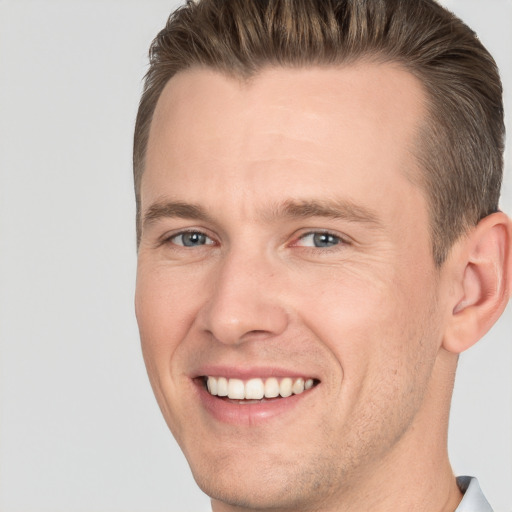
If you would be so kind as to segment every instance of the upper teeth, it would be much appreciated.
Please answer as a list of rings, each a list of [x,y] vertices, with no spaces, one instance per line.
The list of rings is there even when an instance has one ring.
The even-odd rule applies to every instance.
[[[240,379],[220,377],[213,377],[209,376],[207,379],[207,388],[210,394],[218,396],[226,396],[231,399],[241,400],[246,399],[254,399],[258,400],[263,398],[288,397],[294,394],[299,394],[313,387],[314,381],[311,379],[295,378],[297,379],[287,378],[278,379],[273,377],[265,379],[255,378],[245,381]]]

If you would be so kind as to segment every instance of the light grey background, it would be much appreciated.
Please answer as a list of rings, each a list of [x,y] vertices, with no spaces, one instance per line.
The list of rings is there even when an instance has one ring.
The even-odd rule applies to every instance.
[[[184,459],[161,418],[148,383],[142,361],[133,309],[135,254],[131,168],[131,137],[149,43],[178,2],[157,0],[0,0],[0,512],[197,512],[209,510],[209,500],[197,490]],[[456,474],[476,474],[497,512],[512,512],[512,316],[510,307],[505,316],[484,340],[462,357],[455,393],[450,434],[450,451]],[[446,0],[446,4],[475,28],[502,68],[509,113],[512,109],[512,2],[508,0]],[[502,207],[512,214],[512,171],[509,157]]]

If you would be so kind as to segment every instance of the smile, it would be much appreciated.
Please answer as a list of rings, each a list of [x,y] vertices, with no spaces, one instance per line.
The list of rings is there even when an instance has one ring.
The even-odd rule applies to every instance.
[[[285,377],[283,378],[270,377],[265,379],[261,378],[252,378],[246,381],[235,378],[218,377],[208,376],[204,378],[207,390],[212,396],[225,397],[232,400],[261,400],[266,398],[270,399],[279,397],[284,398],[300,394],[312,388],[316,383],[314,379],[294,378]]]

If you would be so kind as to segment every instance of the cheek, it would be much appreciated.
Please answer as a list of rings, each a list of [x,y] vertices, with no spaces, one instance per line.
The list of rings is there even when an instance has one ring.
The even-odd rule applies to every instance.
[[[432,305],[432,296],[427,284],[417,286],[418,277],[414,276],[405,276],[389,268],[369,273],[348,266],[342,270],[329,272],[324,275],[310,276],[302,281],[301,288],[311,290],[306,296],[296,295],[301,320],[330,350],[341,370],[344,385],[357,387],[361,389],[385,378],[392,382],[406,377],[417,364],[421,352],[430,348],[423,346],[429,328]]]
[[[153,350],[160,351],[173,345],[180,337],[184,330],[188,329],[190,320],[194,315],[195,302],[197,296],[194,289],[187,285],[187,279],[180,278],[180,273],[170,272],[164,268],[151,268],[139,263],[135,300],[136,314],[143,344],[148,346]]]
[[[177,387],[184,374],[184,368],[176,365],[176,355],[194,320],[196,311],[195,304],[195,293],[178,277],[173,277],[172,273],[162,268],[145,266],[143,262],[139,262],[135,300],[136,315],[139,328],[143,355],[149,377],[157,399],[162,408],[164,389],[166,395],[173,396],[171,391]]]
[[[184,386],[190,385],[185,366],[180,359],[185,340],[195,317],[195,295],[183,280],[162,268],[145,266],[139,262],[135,299],[135,307],[143,355],[149,379],[156,399],[169,428],[177,439],[181,439],[183,434],[180,418],[187,417],[187,404],[180,400]]]
[[[428,387],[436,353],[435,334],[430,330],[435,318],[434,301],[421,294],[407,292],[409,286],[397,277],[393,280],[377,279],[368,280],[361,277],[333,275],[329,286],[324,286],[322,292],[310,297],[303,303],[304,321],[315,335],[331,352],[338,368],[330,384],[333,401],[329,407],[333,436],[338,436],[340,443],[352,444],[363,443],[369,452],[388,446],[407,429],[421,405]]]
[[[401,306],[399,303],[391,304],[396,296],[391,282],[373,274],[350,268],[346,266],[345,268],[316,272],[301,276],[300,290],[308,290],[308,294],[298,293],[296,299],[304,320],[313,330],[322,332],[321,339],[330,339],[334,346],[346,342],[352,344],[359,342],[360,335],[374,333],[393,324],[393,317]],[[356,337],[350,340],[349,333]]]

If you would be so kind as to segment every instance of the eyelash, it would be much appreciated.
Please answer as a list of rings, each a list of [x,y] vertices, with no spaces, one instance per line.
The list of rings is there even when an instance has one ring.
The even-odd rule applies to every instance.
[[[302,234],[292,244],[292,246],[300,247],[305,250],[311,250],[315,251],[322,248],[322,252],[340,250],[344,246],[349,245],[349,242],[343,237],[339,234],[325,230],[312,230],[314,231],[309,231]],[[312,236],[325,236],[334,238],[337,242],[332,245],[323,247],[309,246],[300,246],[299,243],[307,238]]]
[[[202,231],[194,229],[189,229],[191,230],[186,230],[178,232],[166,237],[162,240],[161,245],[169,244],[169,243],[173,245],[178,247],[182,247],[186,249],[189,248],[202,247],[208,245],[216,245],[215,241],[208,235]],[[210,240],[212,243],[206,243],[194,246],[188,246],[184,244],[178,244],[173,241],[179,237],[187,236],[187,234],[194,235],[198,235],[205,238]]]
[[[343,247],[351,243],[345,238],[336,233],[325,230],[313,230],[304,233],[297,237],[292,243],[287,246],[292,247],[300,247],[302,250],[319,252],[319,248],[323,252],[340,250]],[[190,229],[174,233],[162,239],[159,245],[172,244],[173,246],[185,249],[194,248],[201,248],[205,246],[211,246],[218,245],[215,240],[203,231],[196,229]],[[336,243],[324,247],[308,246],[301,246],[300,242],[311,236],[327,236],[335,239]],[[188,234],[193,235],[198,235],[210,241],[199,245],[186,245],[183,243],[179,244],[174,241],[179,237],[182,237]]]

